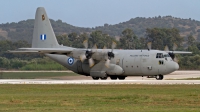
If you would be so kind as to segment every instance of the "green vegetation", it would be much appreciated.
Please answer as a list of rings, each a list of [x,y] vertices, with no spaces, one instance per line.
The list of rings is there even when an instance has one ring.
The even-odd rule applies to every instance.
[[[53,111],[66,112],[127,112],[131,112],[135,111],[146,112],[156,111],[163,112],[198,112],[200,108],[200,89],[199,85],[0,85],[0,111],[11,111],[32,112],[30,111],[39,112]]]
[[[15,58],[8,59],[4,57],[0,57],[0,68],[3,68],[7,70],[8,69],[24,70],[68,70],[65,67],[57,63],[46,57],[42,58],[35,58],[28,60],[26,60]]]
[[[51,71],[47,72],[1,72],[0,70],[0,79],[31,79],[46,78],[54,77],[65,76],[75,76],[78,74],[71,72],[49,72]]]

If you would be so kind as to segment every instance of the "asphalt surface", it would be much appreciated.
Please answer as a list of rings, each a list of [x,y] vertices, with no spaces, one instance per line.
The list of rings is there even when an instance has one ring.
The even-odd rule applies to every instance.
[[[194,78],[199,78],[200,76],[200,71],[176,71],[168,75],[165,75],[163,80],[179,79]],[[89,76],[85,76],[80,75],[76,76],[68,76],[54,77],[50,77],[50,79],[54,79],[65,80],[94,80]],[[129,76],[128,78],[127,76],[125,80],[157,80],[154,78],[150,78],[139,76]],[[109,80],[110,80],[110,78],[106,79]]]
[[[93,80],[91,77],[87,76],[69,76],[57,77],[53,77],[46,79],[2,79],[0,80],[0,84],[153,84],[157,85],[167,84],[171,85],[172,84],[200,84],[200,80],[176,80],[179,79],[192,78],[196,78],[200,77],[200,71],[177,71],[167,75],[165,75],[163,80],[157,80],[154,78],[148,78],[139,76],[135,77],[127,77],[126,80],[110,80],[110,78],[109,78],[106,80]],[[69,72],[68,70],[67,72]]]
[[[0,80],[0,84],[144,84],[161,85],[166,85],[183,84],[200,84],[200,80],[59,80],[43,79],[12,79],[6,80],[8,79],[2,79],[4,80]]]

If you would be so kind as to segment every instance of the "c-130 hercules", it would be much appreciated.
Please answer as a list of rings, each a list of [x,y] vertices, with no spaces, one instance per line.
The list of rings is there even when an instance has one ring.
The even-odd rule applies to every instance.
[[[93,49],[89,50],[87,47],[87,41],[84,41],[84,45],[86,49],[75,48],[59,45],[56,38],[50,22],[46,13],[45,9],[42,7],[38,7],[36,12],[32,43],[32,48],[20,48],[19,47],[20,51],[9,51],[15,53],[41,53],[52,59],[62,65],[76,73],[87,76],[91,76],[95,80],[101,79],[106,80],[109,76],[113,80],[119,79],[120,80],[124,80],[128,76],[147,76],[150,78],[155,78],[158,80],[162,80],[164,75],[166,75],[179,69],[179,65],[174,61],[174,55],[177,53],[190,53],[192,52],[170,51],[165,51],[146,49],[148,50],[124,50],[114,49],[116,45],[114,42],[112,45],[112,49]]]

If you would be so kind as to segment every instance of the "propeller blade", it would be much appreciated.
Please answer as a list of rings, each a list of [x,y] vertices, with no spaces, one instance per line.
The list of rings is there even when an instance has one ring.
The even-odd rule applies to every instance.
[[[105,45],[102,50],[102,51],[106,57],[106,54],[107,56],[107,47]],[[106,58],[106,59],[107,59],[108,58]]]
[[[107,49],[106,45],[105,47],[104,45],[103,49]]]
[[[179,61],[175,56],[174,61],[178,63]]]
[[[90,67],[94,66],[94,61],[91,57],[89,60],[89,65]]]
[[[112,44],[111,48],[114,49],[115,49],[116,45],[117,45],[116,42],[113,41]]]
[[[117,45],[116,42],[113,41],[112,44],[111,49],[112,47],[112,51],[110,52],[113,52],[113,50],[116,46]]]
[[[173,50],[174,52],[177,48],[177,44],[174,43],[173,46]]]
[[[95,43],[92,49],[97,49],[97,45]]]
[[[96,52],[97,48],[97,45],[95,44],[92,49],[92,52]]]
[[[152,44],[152,42],[148,42],[147,44],[148,50],[151,50]]]
[[[169,51],[169,49],[167,45],[166,45],[164,49],[164,51]]]
[[[83,54],[81,55],[80,56],[80,60],[83,62],[86,58],[87,57]]]
[[[110,60],[108,58],[106,62],[105,61],[105,65],[108,69],[109,68],[110,62]]]
[[[84,40],[83,43],[84,46],[87,50],[88,48],[88,40]]]

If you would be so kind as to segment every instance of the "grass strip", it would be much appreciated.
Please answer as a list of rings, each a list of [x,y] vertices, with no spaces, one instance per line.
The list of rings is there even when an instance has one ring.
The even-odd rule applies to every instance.
[[[57,111],[62,112],[131,112],[135,111],[146,112],[156,111],[163,112],[199,112],[200,108],[200,85],[11,85],[8,84],[4,85],[0,85],[0,111],[9,111],[32,112],[30,111],[37,112]]]
[[[69,72],[1,72],[0,75],[0,79],[28,79],[43,78],[53,77],[62,76],[74,76],[78,74],[71,72],[67,73]]]

